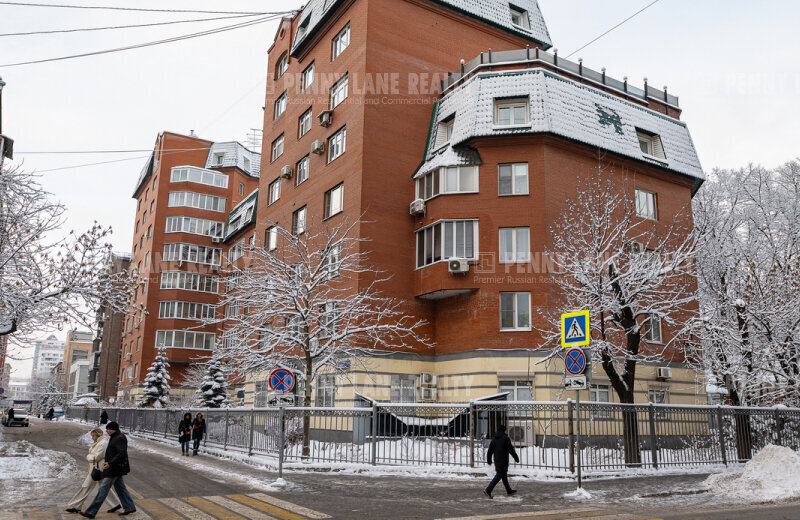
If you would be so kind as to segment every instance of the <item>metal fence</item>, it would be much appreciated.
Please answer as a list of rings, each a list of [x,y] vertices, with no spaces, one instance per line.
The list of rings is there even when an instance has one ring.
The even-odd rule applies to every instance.
[[[578,462],[586,470],[621,470],[632,468],[688,467],[710,464],[744,463],[768,443],[800,450],[800,409],[636,404],[553,402],[510,402],[496,401],[446,404],[372,403],[355,407],[312,407],[203,409],[179,410],[168,409],[106,408],[110,419],[118,422],[124,431],[178,440],[178,425],[185,412],[203,412],[208,429],[203,445],[274,457],[281,472],[285,462],[391,465],[433,465],[475,467],[485,463],[486,448],[499,424],[505,425],[520,457],[519,466],[574,473]],[[69,407],[66,417],[99,424],[101,408]]]

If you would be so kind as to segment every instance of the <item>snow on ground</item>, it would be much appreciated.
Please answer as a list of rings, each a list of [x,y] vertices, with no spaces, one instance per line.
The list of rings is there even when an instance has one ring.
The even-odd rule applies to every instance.
[[[712,475],[708,477],[704,483],[708,488],[710,493],[737,499],[743,499],[748,502],[780,501],[800,498],[800,455],[789,448],[772,445],[768,445],[755,454],[751,460],[746,463],[741,473],[729,473]]]
[[[571,492],[565,493],[563,496],[566,498],[571,498],[577,500],[588,500],[593,498],[592,494],[591,494],[583,488],[582,487],[576,488],[576,490]]]
[[[94,443],[94,441],[91,436],[91,431],[93,430],[89,429],[85,433],[78,437],[77,441],[82,445],[88,446],[92,446]]]

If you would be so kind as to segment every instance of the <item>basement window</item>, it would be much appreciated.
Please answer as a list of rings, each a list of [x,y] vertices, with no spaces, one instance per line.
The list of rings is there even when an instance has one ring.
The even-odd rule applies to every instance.
[[[636,130],[640,148],[643,153],[650,156],[665,159],[666,158],[661,139],[659,135],[648,131],[637,128]]]
[[[512,24],[517,27],[527,30],[530,30],[529,16],[527,11],[525,10],[510,4],[509,6],[511,17]]]

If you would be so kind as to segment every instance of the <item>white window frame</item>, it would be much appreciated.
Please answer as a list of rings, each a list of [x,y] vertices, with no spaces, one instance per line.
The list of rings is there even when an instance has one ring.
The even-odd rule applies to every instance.
[[[591,383],[589,390],[589,400],[593,402],[608,403],[613,403],[613,396],[610,384],[597,383],[599,384]],[[611,410],[602,410],[592,409],[591,413],[591,417],[597,419],[609,419],[613,417],[613,414]]]
[[[288,69],[288,53],[284,53],[278,61],[276,70],[277,72],[277,79],[282,77]]]
[[[438,123],[437,128],[437,132],[434,147],[435,150],[448,145],[452,137],[454,126],[455,116],[452,115]]]
[[[330,109],[333,110],[345,100],[348,96],[349,74],[346,74],[336,82],[330,89]]]
[[[350,21],[344,27],[332,40],[332,55],[331,62],[335,61],[338,56],[340,56],[349,45],[350,41]]]
[[[500,332],[527,331],[531,330],[531,292],[520,292],[504,291],[499,293]],[[503,305],[504,295],[513,295],[512,306],[511,312],[513,312],[513,325],[504,327],[503,324],[503,315],[504,309]],[[520,324],[521,319],[520,302],[527,304],[527,324]]]
[[[336,374],[323,374],[317,376],[315,398],[315,405],[319,407],[334,407],[336,398]]]
[[[635,195],[636,213],[638,217],[650,220],[658,220],[658,204],[656,192],[651,191],[638,188],[635,188]]]
[[[284,134],[279,135],[272,143],[272,148],[271,161],[273,162],[283,155],[284,149]]]
[[[509,227],[507,228],[499,228],[498,237],[498,249],[499,263],[503,264],[526,263],[530,262],[530,227]],[[511,257],[504,256],[505,251],[504,244],[504,236],[511,238]],[[527,243],[527,250],[519,250],[520,234],[523,234]]]
[[[219,286],[219,279],[217,276],[181,271],[163,271],[161,275],[160,289],[165,290],[182,290],[218,294]]]
[[[645,339],[648,343],[659,344],[663,344],[663,330],[661,317],[656,314],[649,314],[646,318],[644,324],[646,328],[645,333]]]
[[[341,255],[341,243],[336,243],[331,246],[327,252],[323,261],[324,263],[324,268],[327,273],[327,278],[332,279],[340,275]]]
[[[502,163],[498,164],[498,196],[512,196],[529,195],[529,167],[528,163],[522,162],[520,163]],[[511,193],[503,193],[502,190],[501,174],[504,167],[511,167]],[[516,179],[523,176],[522,170],[524,170],[524,179],[525,177],[524,188],[525,191],[518,191]]]
[[[529,98],[514,98],[512,99],[495,99],[494,104],[494,126],[499,128],[520,127],[530,126],[529,109]],[[500,122],[500,111],[504,109],[510,109],[510,118],[508,123],[504,124]],[[524,109],[524,118],[521,122],[516,119],[518,107]]]
[[[213,350],[215,342],[215,334],[202,332],[178,330],[157,330],[156,337],[156,348],[163,346],[166,348],[171,349],[206,350],[208,351]],[[186,346],[188,338],[191,338],[191,346]],[[179,336],[182,341],[177,341]],[[182,346],[178,346],[181,342]]]
[[[415,232],[416,250],[415,262],[417,270],[439,262],[455,258],[463,258],[469,260],[477,260],[479,253],[479,219],[462,219],[456,220],[449,219],[438,221]],[[472,231],[472,256],[467,256],[467,227],[466,223],[471,223]],[[452,226],[449,231],[452,235],[451,248],[448,252],[447,242],[448,226]],[[464,255],[458,255],[459,241],[458,232],[462,233],[461,242]],[[424,247],[420,256],[420,245]],[[432,247],[430,256],[427,252]],[[436,252],[438,240],[438,253]]]
[[[209,304],[194,302],[171,300],[159,301],[159,319],[178,319],[201,320],[214,317],[214,309],[213,305]]]
[[[328,138],[328,164],[329,164],[345,153],[346,149],[346,126],[342,127]]]
[[[274,225],[267,228],[266,232],[266,236],[265,245],[268,251],[273,251],[277,249],[277,245],[278,231],[277,226]]]
[[[505,377],[502,379],[498,375],[498,392],[509,392],[508,401],[528,401],[533,400],[534,394],[534,386],[532,380],[522,379],[513,379]],[[531,397],[530,399],[522,399],[518,392],[521,390],[527,390]]]
[[[310,168],[310,157],[307,155],[297,162],[296,167],[296,185],[298,186],[304,182],[309,178]]]
[[[312,127],[312,108],[310,108],[298,118],[298,139],[299,139],[306,135],[310,131]]]
[[[223,222],[192,217],[180,216],[172,216],[166,218],[166,222],[165,233],[184,233],[221,238],[223,234],[224,226]]]
[[[269,184],[268,189],[268,205],[272,205],[280,199],[281,191],[281,180],[279,177]]]
[[[179,166],[171,168],[170,179],[170,183],[187,182],[228,189],[229,179],[227,174],[217,171],[190,166]]]
[[[440,195],[446,194],[479,193],[479,171],[478,166],[459,166],[457,167],[444,167],[439,170],[441,177],[439,184],[440,188]],[[473,189],[462,189],[462,185],[465,175],[472,174]],[[455,182],[456,186],[451,186],[450,174],[455,170]]]
[[[344,183],[341,183],[325,192],[324,209],[324,218],[327,219],[332,217],[342,212],[343,210],[343,197]]]
[[[222,250],[219,248],[214,248],[195,244],[183,243],[164,243],[163,261],[171,262],[174,261],[194,263],[216,266],[220,265]]]
[[[244,256],[245,244],[244,237],[230,247],[228,253],[228,262],[232,263]]]
[[[168,199],[168,207],[187,207],[210,211],[225,212],[226,199],[221,197],[205,194],[193,192],[169,192]]]
[[[515,27],[528,31],[530,30],[530,21],[528,11],[518,7],[510,4],[509,7],[512,25]],[[520,23],[515,22],[515,17],[517,17]]]
[[[660,135],[642,129],[636,128],[637,137],[640,149],[643,154],[647,156],[659,159],[666,159],[666,157]]]
[[[287,101],[287,94],[285,90],[275,101],[274,106],[274,115],[273,119],[276,120],[286,111]]]
[[[414,374],[391,374],[390,379],[390,399],[392,403],[413,403],[417,402],[418,375]]]
[[[310,65],[304,69],[301,75],[301,92],[305,92],[305,91],[314,81],[315,63],[313,60]]]
[[[295,236],[299,235],[305,232],[306,228],[307,220],[307,206],[304,206],[292,213],[292,231]]]

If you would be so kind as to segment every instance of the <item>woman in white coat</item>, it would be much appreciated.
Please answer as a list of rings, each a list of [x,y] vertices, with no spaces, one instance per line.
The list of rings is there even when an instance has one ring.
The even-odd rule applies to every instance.
[[[89,449],[89,454],[85,457],[89,462],[89,471],[81,487],[68,504],[67,512],[72,513],[80,513],[84,502],[88,498],[93,499],[97,494],[101,482],[93,480],[91,476],[92,469],[103,469],[105,454],[108,443],[108,437],[105,436],[102,429],[98,428],[91,431],[91,436],[94,442]],[[121,508],[121,504],[113,488],[110,492],[106,501],[112,508],[107,512],[115,512]]]

